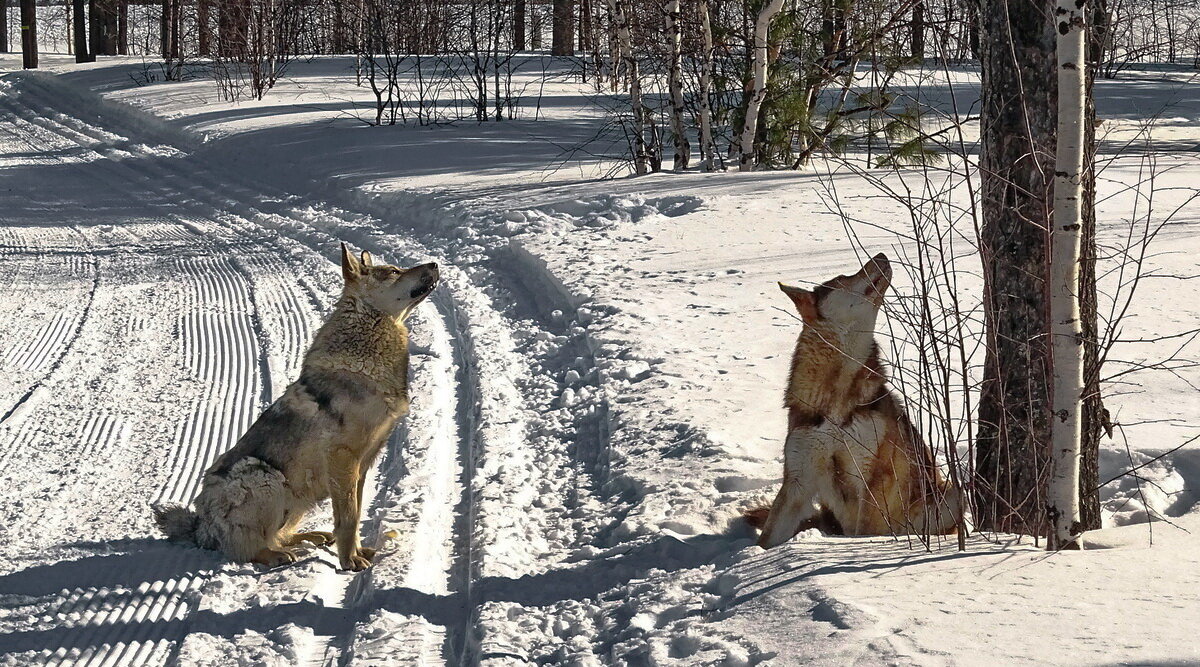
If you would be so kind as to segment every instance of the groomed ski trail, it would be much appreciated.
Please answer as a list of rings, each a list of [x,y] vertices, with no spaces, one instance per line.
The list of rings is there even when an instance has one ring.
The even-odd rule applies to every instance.
[[[296,375],[301,355],[337,287],[335,268],[309,247],[262,228],[265,217],[241,188],[225,188],[158,161],[169,148],[134,144],[120,135],[59,112],[36,85],[18,85],[0,93],[6,147],[0,157],[12,169],[24,160],[69,176],[80,198],[44,217],[40,200],[54,199],[59,181],[30,175],[6,223],[3,253],[23,260],[9,276],[8,289],[46,277],[44,267],[66,262],[62,299],[30,319],[45,322],[32,339],[21,334],[25,320],[10,317],[0,347],[6,364],[29,371],[4,387],[11,399],[0,451],[20,454],[28,467],[9,473],[14,486],[62,472],[29,466],[47,441],[70,441],[76,431],[85,441],[58,459],[82,466],[115,458],[138,463],[116,517],[96,491],[95,478],[129,472],[96,464],[90,489],[61,484],[75,505],[92,504],[96,510],[83,524],[104,527],[74,543],[53,515],[80,520],[74,505],[41,503],[41,553],[6,553],[0,591],[6,603],[0,615],[0,650],[6,662],[98,665],[200,662],[215,655],[253,660],[260,636],[271,635],[270,650],[295,663],[348,663],[358,602],[370,602],[371,579],[388,570],[436,594],[461,588],[470,569],[471,526],[455,519],[454,509],[469,511],[470,423],[457,406],[458,359],[440,310],[426,307],[414,319],[414,344],[428,351],[426,364],[418,350],[413,379],[415,417],[391,443],[375,479],[364,533],[369,544],[382,529],[438,535],[392,565],[388,548],[370,575],[335,574],[329,554],[278,572],[260,573],[251,567],[223,564],[214,555],[120,534],[150,535],[148,502],[163,500],[187,501],[196,492],[201,472]],[[468,650],[466,624],[450,629],[413,628],[412,654],[458,659]],[[119,383],[120,377],[97,377],[133,350],[157,370],[158,387],[142,382],[131,397],[128,384],[107,395],[92,391],[98,383]],[[126,300],[86,317],[86,306],[100,284],[105,307],[139,269],[145,282],[134,296],[155,296],[153,310]],[[129,426],[156,412],[159,440],[176,445],[155,449],[144,428]],[[51,396],[88,408],[82,420],[59,425],[53,415],[73,413],[66,404],[45,399]],[[304,239],[327,254],[336,249],[333,237],[309,232]],[[114,237],[92,247],[82,244],[83,229]],[[111,212],[86,203],[94,195],[123,204]],[[158,411],[142,411],[140,392],[151,394]],[[131,332],[148,342],[145,350],[129,349]],[[272,226],[303,227],[297,220],[271,219]],[[78,271],[79,258],[98,267],[92,274]],[[386,511],[401,506],[413,525]],[[33,524],[8,527],[23,539]],[[81,331],[89,350],[71,349]],[[316,525],[329,523],[326,508],[312,519]],[[77,389],[78,396],[67,396],[64,384]],[[142,452],[116,450],[135,444]]]

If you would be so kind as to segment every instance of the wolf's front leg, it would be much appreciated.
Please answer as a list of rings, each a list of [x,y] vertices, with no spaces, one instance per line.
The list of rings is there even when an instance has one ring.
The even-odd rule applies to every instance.
[[[332,453],[329,465],[329,489],[333,507],[334,521],[334,537],[341,567],[346,570],[361,571],[370,566],[370,560],[361,553],[359,533],[359,524],[361,508],[358,493],[359,482],[362,474],[359,457],[348,448],[339,447]]]
[[[796,534],[801,524],[814,513],[812,492],[796,480],[785,477],[783,484],[770,510],[758,542],[759,547],[767,549],[777,546],[790,539]]]
[[[817,488],[814,472],[817,462],[811,454],[804,432],[797,430],[790,434],[785,444],[784,478],[782,486],[770,510],[758,543],[764,549],[771,548],[789,540],[797,533],[802,523],[812,518],[816,511],[814,504]]]

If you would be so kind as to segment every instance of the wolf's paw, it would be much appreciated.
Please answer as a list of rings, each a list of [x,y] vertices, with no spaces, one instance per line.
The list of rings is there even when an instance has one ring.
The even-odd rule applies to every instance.
[[[289,544],[295,545],[302,542],[306,542],[318,547],[334,543],[334,536],[331,532],[325,531],[308,531],[295,534],[288,540]]]
[[[373,562],[377,552],[377,550],[373,548],[363,547],[358,547],[358,556],[363,558],[370,562]]]
[[[264,565],[269,568],[295,563],[297,559],[296,555],[290,550],[277,550],[264,548],[257,553],[253,559],[253,562]]]
[[[348,557],[340,559],[341,568],[345,570],[356,572],[362,571],[370,567],[371,563],[369,559],[357,554]]]

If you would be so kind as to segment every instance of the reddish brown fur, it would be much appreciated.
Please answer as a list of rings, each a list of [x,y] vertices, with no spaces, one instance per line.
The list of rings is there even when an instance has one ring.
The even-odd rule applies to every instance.
[[[886,387],[886,374],[868,325],[846,328],[845,313],[874,322],[874,311],[863,311],[864,304],[847,307],[846,292],[851,289],[878,310],[891,273],[883,257],[879,266],[868,265],[855,275],[836,278],[810,291],[784,287],[805,323],[796,345],[784,404],[788,410],[789,442],[799,433],[798,453],[785,453],[785,482],[774,507],[793,517],[781,525],[795,525],[798,499],[785,493],[790,485],[798,484],[796,495],[816,494],[818,503],[817,518],[825,515],[848,535],[892,534],[920,532],[947,533],[956,530],[946,498],[950,492],[937,467],[932,454],[908,420],[898,399]],[[766,507],[747,511],[746,516],[753,525],[772,524]],[[844,315],[840,329],[824,311],[829,307]],[[777,544],[782,535],[764,535],[763,546]],[[801,526],[815,523],[816,517],[801,521]],[[826,305],[833,294],[842,300]],[[927,522],[927,511],[939,515]]]

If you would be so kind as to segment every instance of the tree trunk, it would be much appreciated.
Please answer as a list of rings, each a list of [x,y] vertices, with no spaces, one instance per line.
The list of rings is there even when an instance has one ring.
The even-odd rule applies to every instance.
[[[700,149],[703,171],[710,172],[715,170],[715,150],[712,132],[711,92],[713,64],[713,41],[709,8],[709,0],[698,0],[697,10],[699,16],[702,40],[701,68],[699,77]]]
[[[1058,101],[1053,218],[1050,237],[1050,330],[1052,365],[1051,420],[1051,478],[1047,496],[1047,520],[1051,528],[1046,548],[1053,550],[1079,548],[1079,475],[1082,399],[1084,387],[1082,331],[1080,327],[1079,274],[1083,195],[1086,81],[1086,2],[1081,0],[1059,0],[1055,15]]]
[[[982,63],[982,51],[981,44],[983,27],[981,14],[983,10],[982,7],[983,0],[965,0],[967,12],[968,34],[968,47],[971,55]]]
[[[22,45],[23,65],[24,69],[36,69],[38,65],[36,10],[35,0],[20,0],[21,41]]]
[[[609,71],[610,77],[610,86],[613,92],[620,90],[622,81],[621,71],[623,63],[623,59],[618,17],[617,0],[607,0],[609,36],[608,34],[610,57]]]
[[[89,0],[90,50],[93,58],[98,55],[117,55],[117,17],[114,4],[116,0]]]
[[[248,0],[227,0],[220,4],[220,12],[218,20],[218,49],[223,57],[241,58],[246,54],[249,24],[249,13]],[[172,0],[164,0],[165,3]]]
[[[986,351],[976,447],[975,520],[980,529],[1046,535],[1044,506],[1049,434],[1049,357],[1045,270],[1052,184],[1057,89],[1053,75],[1055,34],[1052,16],[1055,0],[983,0],[979,10],[982,87],[981,224],[980,245],[983,266]]]
[[[0,53],[5,53],[9,52],[8,34],[8,0],[0,0]]]
[[[513,32],[513,51],[524,51],[526,48],[526,14],[527,4],[526,0],[515,0],[514,5]]]
[[[85,0],[73,0],[72,5],[73,40],[76,63],[92,62],[96,58],[89,52],[88,43],[88,30]]]
[[[573,37],[574,19],[573,15],[574,5],[573,0],[553,0],[552,37],[551,55],[560,56],[574,56],[574,41]]]
[[[197,47],[199,56],[204,57],[212,56],[211,36],[211,0],[197,0],[197,38],[198,42]],[[340,2],[338,5],[340,12]]]
[[[1083,209],[1079,295],[1084,346],[1084,390],[1081,437],[1080,487],[1080,520],[1083,530],[1101,529],[1101,516],[1099,494],[1099,441],[1107,419],[1101,398],[1099,380],[1100,376],[1096,272],[1095,161],[1096,148],[1095,129],[1096,112],[1093,91],[1096,73],[1101,62],[1107,21],[1107,1],[1100,0],[1091,3],[1093,19],[1089,37],[1085,131],[1085,156],[1083,186],[1084,205]]]
[[[578,48],[580,53],[585,55],[592,51],[593,45],[592,14],[591,0],[579,0],[578,33]]]
[[[682,172],[688,168],[690,160],[690,146],[686,133],[686,127],[684,119],[684,100],[682,76],[680,14],[680,0],[668,0],[665,7],[666,21],[665,28],[669,52],[668,86],[671,103],[671,125],[675,150],[673,168],[674,172]]]
[[[128,55],[128,0],[118,0],[117,11],[117,25],[116,50],[118,55]]]
[[[632,36],[626,0],[610,0],[617,26],[618,35],[628,81],[632,115],[632,125],[633,139],[632,144],[635,173],[642,176],[647,173],[649,156],[645,139],[646,135],[646,116],[642,100],[639,64],[632,47]]]
[[[767,93],[768,42],[770,22],[782,8],[783,0],[768,0],[756,19],[754,33],[752,66],[753,76],[753,89],[747,104],[740,144],[741,156],[739,166],[739,171],[750,171],[754,169],[755,143],[759,111]]]
[[[910,43],[910,57],[911,61],[918,64],[923,62],[925,51],[925,34],[926,28],[924,15],[925,9],[925,2],[922,0],[917,2],[913,5],[911,26]]]

